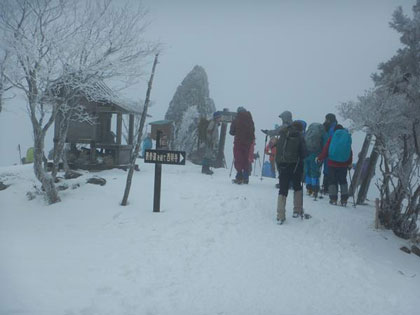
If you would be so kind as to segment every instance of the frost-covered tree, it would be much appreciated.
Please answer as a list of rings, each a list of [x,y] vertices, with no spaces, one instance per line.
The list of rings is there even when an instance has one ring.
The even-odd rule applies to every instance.
[[[11,67],[6,67],[5,79],[15,88],[22,91],[26,97],[28,112],[32,125],[34,144],[34,172],[45,191],[48,203],[54,203],[60,200],[52,177],[44,171],[42,165],[45,136],[47,131],[53,123],[61,107],[70,104],[66,101],[57,100],[55,94],[50,92],[55,88],[58,79],[65,83],[72,83],[75,72],[81,84],[109,79],[127,84],[142,74],[144,57],[154,53],[155,47],[144,40],[144,32],[147,25],[146,13],[141,6],[133,7],[114,5],[112,0],[71,0],[1,0],[0,5],[0,27],[3,33],[2,44],[9,53]]]
[[[396,55],[386,62],[379,65],[380,73],[372,75],[375,84],[375,88],[367,92],[355,102],[349,102],[341,105],[339,109],[342,116],[352,121],[353,128],[358,130],[367,129],[375,138],[375,149],[380,154],[381,160],[380,166],[382,177],[377,184],[380,192],[380,220],[385,227],[390,228],[397,234],[403,237],[408,237],[414,235],[418,229],[417,221],[420,210],[420,165],[419,154],[420,94],[420,0],[413,8],[413,18],[406,17],[400,7],[395,11],[390,26],[401,34],[401,41],[403,48],[399,49]]]
[[[209,95],[209,87],[207,75],[204,69],[200,66],[195,66],[191,72],[187,75],[178,88],[173,98],[170,103],[165,119],[174,121],[174,138],[172,144],[173,149],[186,151],[188,156],[197,149],[198,137],[197,131],[200,118],[210,118],[215,111],[215,106],[213,101]]]
[[[9,58],[9,54],[6,50],[2,50],[0,47],[0,112],[2,111],[4,102],[7,98],[5,97],[5,93],[12,88],[11,84],[7,81],[5,75],[6,69],[9,65],[8,66]]]

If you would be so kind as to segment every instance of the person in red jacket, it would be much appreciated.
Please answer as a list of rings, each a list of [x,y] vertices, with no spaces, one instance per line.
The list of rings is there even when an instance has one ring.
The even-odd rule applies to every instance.
[[[248,184],[249,180],[250,167],[249,161],[249,157],[250,147],[255,139],[255,129],[254,124],[251,113],[244,108],[240,106],[237,111],[237,115],[231,124],[230,129],[230,135],[234,136],[234,165],[237,172],[236,178],[233,182],[237,184]]]
[[[270,136],[270,140],[265,149],[265,154],[268,155],[269,155],[269,160],[271,167],[271,171],[273,175],[274,179],[276,176],[276,164],[275,160],[276,154],[276,144],[277,140],[276,137],[272,136]]]
[[[328,191],[331,204],[337,205],[338,195],[338,186],[340,186],[341,200],[341,205],[345,206],[347,204],[348,194],[347,173],[347,169],[352,167],[352,161],[351,138],[350,134],[342,127],[344,126],[338,124],[334,130],[334,134],[330,136],[318,157],[316,158],[317,162],[321,162],[327,158],[328,172]],[[344,135],[345,140],[346,141],[338,141],[338,135]],[[334,140],[334,136],[337,132],[337,134]],[[346,139],[345,137],[350,137],[350,139]],[[336,157],[340,155],[340,159]]]

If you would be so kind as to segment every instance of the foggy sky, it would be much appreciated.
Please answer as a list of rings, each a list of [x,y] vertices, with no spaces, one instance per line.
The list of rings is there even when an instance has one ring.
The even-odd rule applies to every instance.
[[[295,119],[302,119],[308,122],[322,122],[326,113],[336,111],[336,106],[342,102],[353,100],[365,90],[373,86],[370,76],[376,70],[379,63],[387,60],[401,47],[397,33],[388,26],[395,7],[402,5],[409,17],[414,0],[318,1],[228,1],[144,0],[145,5],[149,8],[151,23],[147,33],[149,39],[162,41],[164,48],[156,73],[152,94],[154,105],[150,111],[154,120],[162,119],[178,85],[195,65],[202,65],[208,74],[210,93],[219,111],[226,107],[233,111],[240,105],[251,111],[256,125],[257,145],[262,146],[263,136],[259,129],[273,128],[279,121],[278,115],[285,110],[291,110]],[[16,144],[31,145],[31,132],[29,120],[21,109],[17,111],[9,102],[5,112],[0,113],[0,166],[17,162]],[[126,96],[133,99],[144,99],[147,76],[140,84],[129,89]],[[16,136],[16,140],[10,141],[7,130],[11,129]]]

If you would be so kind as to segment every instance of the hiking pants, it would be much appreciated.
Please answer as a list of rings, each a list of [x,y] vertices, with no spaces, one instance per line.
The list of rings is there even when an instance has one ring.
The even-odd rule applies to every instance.
[[[250,144],[236,143],[235,142],[233,150],[234,156],[234,165],[237,172],[237,174],[236,178],[239,179],[248,179],[249,175],[249,169],[250,165],[249,160],[249,156]]]
[[[335,167],[329,166],[328,173],[329,195],[330,199],[335,200],[337,200],[338,196],[338,186],[340,186],[341,198],[343,200],[347,201],[348,197],[347,171],[347,167]]]
[[[279,195],[287,196],[289,188],[290,183],[292,183],[293,189],[294,191],[298,191],[302,190],[302,186],[301,182],[303,173],[303,162],[297,163],[278,163],[277,166],[279,173],[279,184],[280,188],[279,191]]]
[[[305,178],[305,183],[310,187],[313,189],[317,187],[318,191],[319,189],[319,184],[320,186],[319,180],[321,173],[319,164],[314,161],[317,156],[316,152],[311,154],[305,158],[304,162]]]

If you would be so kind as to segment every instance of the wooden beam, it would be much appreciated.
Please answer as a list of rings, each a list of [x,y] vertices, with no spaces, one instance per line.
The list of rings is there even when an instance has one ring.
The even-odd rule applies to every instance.
[[[129,116],[129,129],[128,140],[128,144],[132,145],[133,144],[134,134],[134,116],[135,115],[131,114]]]
[[[116,142],[117,144],[121,144],[122,136],[122,114],[120,113],[118,114],[117,115],[117,137]]]

